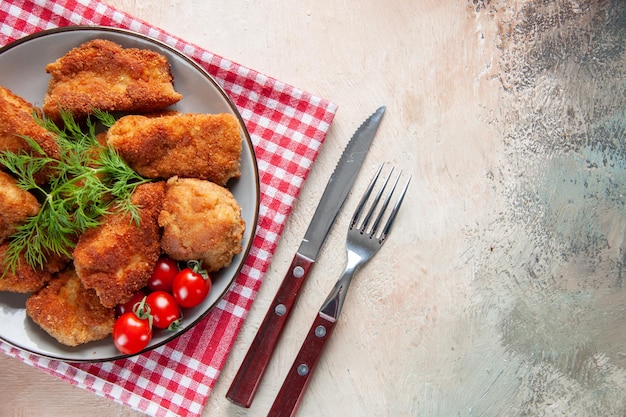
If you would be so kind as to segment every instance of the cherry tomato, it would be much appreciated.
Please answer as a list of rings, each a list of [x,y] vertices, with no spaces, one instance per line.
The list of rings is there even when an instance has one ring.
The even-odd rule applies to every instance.
[[[199,263],[190,263],[191,267],[188,267],[180,271],[176,276],[173,283],[172,293],[178,305],[185,308],[189,308],[197,306],[205,299],[209,292],[211,287],[211,282],[205,271],[201,271]]]
[[[148,288],[153,291],[164,291],[171,292],[173,281],[176,275],[179,271],[178,264],[175,260],[164,256],[159,259],[147,284]]]
[[[132,296],[130,300],[125,303],[116,306],[116,317],[122,316],[125,312],[132,312],[136,304],[142,301],[146,294],[144,290],[139,290]]]
[[[164,291],[155,291],[147,296],[145,303],[149,307],[153,320],[153,326],[157,328],[164,329],[174,330],[179,327],[182,316],[180,309],[174,297],[170,294]]]
[[[116,320],[113,330],[113,339],[116,347],[122,354],[132,354],[137,353],[146,347],[151,340],[152,336],[152,327],[150,318],[141,318],[134,312],[126,312]]]

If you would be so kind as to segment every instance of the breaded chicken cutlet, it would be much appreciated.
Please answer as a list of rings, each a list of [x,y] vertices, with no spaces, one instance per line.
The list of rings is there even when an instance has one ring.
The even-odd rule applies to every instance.
[[[140,113],[156,111],[178,102],[182,97],[173,87],[173,79],[167,59],[161,54],[146,49],[124,48],[119,44],[103,39],[96,39],[87,42],[71,50],[62,57],[46,66],[46,70],[52,77],[44,101],[43,110],[45,114],[54,120],[60,120],[60,108],[70,111],[77,118],[81,118],[91,113],[93,109]]]
[[[85,287],[95,289],[104,307],[114,307],[129,300],[136,291],[145,286],[155,266],[160,254],[159,240],[160,234],[158,219],[165,193],[165,182],[157,182],[138,185],[131,199],[133,204],[140,207],[140,222],[139,226],[127,213],[119,213],[106,216],[98,227],[86,231],[81,235],[73,253],[74,264],[78,275]]]
[[[144,177],[167,179],[174,176],[209,180],[223,186],[232,178],[238,178],[240,174],[240,157],[242,150],[242,142],[239,124],[235,117],[229,114],[177,114],[158,117],[149,117],[138,115],[131,115],[120,118],[107,132],[107,141],[134,170]]]
[[[37,109],[24,99],[6,88],[0,86],[0,151],[9,151],[15,153],[19,153],[24,152],[29,153],[33,151],[30,145],[20,136],[27,136],[35,141],[49,157],[58,159],[60,155],[60,150],[52,134],[38,124],[33,116]],[[36,177],[37,184],[42,184],[46,182],[50,176],[52,171],[49,169],[43,169]]]
[[[68,258],[59,256],[54,254],[50,254],[42,268],[34,268],[29,265],[23,255],[21,255],[19,264],[14,271],[4,266],[9,242],[0,243],[0,263],[4,268],[4,275],[0,275],[0,291],[20,293],[31,293],[39,290],[51,279],[52,275],[62,270],[70,261]]]
[[[70,267],[53,277],[45,287],[28,298],[26,302],[26,311],[29,317],[45,331],[61,343],[68,346],[77,346],[92,341],[103,339],[111,334],[115,320],[115,309],[102,306],[99,299],[94,290],[84,288],[74,269]]]
[[[218,270],[230,264],[234,255],[241,253],[245,223],[241,216],[241,208],[229,190],[209,181],[191,178],[178,178],[174,177],[167,181],[167,190],[162,210],[158,220],[163,229],[161,245],[164,252],[174,259],[181,260],[199,259],[206,270],[210,272]]]
[[[22,189],[17,186],[16,181],[12,176],[4,172],[0,171],[0,243],[4,241],[15,232],[17,227],[25,221],[29,217],[34,216],[39,212],[41,205],[31,193]]]

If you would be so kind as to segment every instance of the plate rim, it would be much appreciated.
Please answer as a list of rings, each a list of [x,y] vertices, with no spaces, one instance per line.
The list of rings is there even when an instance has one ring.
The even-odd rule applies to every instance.
[[[129,358],[140,355],[158,348],[181,336],[193,328],[201,321],[223,300],[225,296],[232,288],[246,263],[255,239],[258,226],[261,194],[258,164],[254,147],[250,134],[238,108],[230,97],[212,75],[196,61],[181,51],[160,40],[133,30],[99,25],[73,25],[62,27],[57,27],[38,31],[20,38],[0,47],[0,55],[16,47],[33,40],[59,33],[74,32],[85,32],[90,31],[119,34],[142,40],[167,50],[191,66],[217,90],[238,120],[243,138],[250,152],[255,190],[253,216],[253,225],[246,224],[246,229],[250,228],[250,237],[245,248],[242,248],[241,260],[231,279],[213,303],[209,306],[189,325],[166,338],[134,354],[119,354],[104,358],[98,358],[90,359],[68,355],[56,355],[37,351],[7,340],[0,334],[0,340],[15,348],[43,358],[79,363],[97,363]]]

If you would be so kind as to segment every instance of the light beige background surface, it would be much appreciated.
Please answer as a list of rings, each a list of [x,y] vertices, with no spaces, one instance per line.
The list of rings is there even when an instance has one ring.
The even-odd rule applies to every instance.
[[[335,102],[340,107],[326,141],[294,209],[264,283],[204,411],[205,416],[265,416],[314,315],[343,267],[345,227],[357,198],[350,196],[307,284],[251,409],[246,410],[230,404],[224,396],[294,253],[343,146],[359,123],[379,105],[387,104],[387,113],[355,187],[362,190],[375,166],[384,160],[413,175],[412,185],[391,237],[377,257],[356,276],[338,325],[301,406],[300,416],[411,416],[622,415],[626,412],[625,297],[621,281],[626,223],[624,204],[624,75],[626,60],[623,1],[554,1],[403,0],[373,1],[174,0],[170,1],[107,0],[111,4],[217,54]],[[133,416],[139,413],[62,382],[6,356],[0,356],[0,416]]]

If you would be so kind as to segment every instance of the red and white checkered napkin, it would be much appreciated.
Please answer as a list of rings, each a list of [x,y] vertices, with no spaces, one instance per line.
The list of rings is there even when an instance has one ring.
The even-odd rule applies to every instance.
[[[97,1],[85,0],[32,1],[16,0],[10,2],[0,1],[0,46],[37,31],[59,26],[78,25],[101,25],[129,29],[160,40],[187,54],[201,64],[222,86],[237,106],[251,135],[258,161],[261,186],[261,203],[258,228],[249,257],[233,287],[215,309],[196,326],[177,339],[151,352],[129,359],[93,364],[73,364],[36,357],[0,342],[0,350],[25,362],[76,385],[154,416],[199,416],[223,366],[264,276],[295,200],[324,140],[337,108],[334,104],[203,50],[129,15]]]

